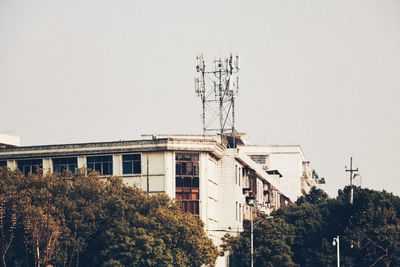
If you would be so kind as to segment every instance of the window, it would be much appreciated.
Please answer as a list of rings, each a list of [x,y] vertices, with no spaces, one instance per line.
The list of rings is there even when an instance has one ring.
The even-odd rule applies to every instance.
[[[250,158],[255,162],[262,165],[266,164],[266,156],[264,155],[250,155]]]
[[[239,166],[235,165],[235,184],[238,184],[238,167]]]
[[[30,173],[35,173],[39,170],[43,168],[43,166],[42,159],[31,159],[27,160],[17,160],[17,165],[19,170],[26,175],[27,175]]]
[[[198,155],[192,155],[194,154],[182,156],[185,154],[177,154],[176,159],[176,175],[187,175],[192,176],[190,175],[198,176],[199,174],[199,170]]]
[[[3,167],[7,167],[7,161],[5,160],[0,160],[0,168]]]
[[[241,176],[242,172],[242,170],[239,166],[239,173],[238,171],[239,179],[238,177],[239,185],[240,186],[241,186],[242,174]]]
[[[124,155],[122,156],[123,162],[123,174],[140,174],[141,172],[141,155],[139,154],[131,154],[129,155]]]
[[[243,214],[242,210],[242,206],[243,205],[239,204],[239,222],[243,221],[242,220],[242,214]]]
[[[177,153],[176,156],[176,199],[181,203],[181,207],[182,211],[191,213],[199,215],[199,199],[200,201],[199,192],[199,154]]]
[[[61,173],[66,172],[70,172],[75,173],[77,168],[77,158],[75,157],[71,157],[67,158],[54,158],[52,159],[53,163],[53,172]]]
[[[107,156],[93,156],[87,157],[87,166],[88,170],[99,172],[102,175],[112,175],[113,167],[113,163],[111,154]]]
[[[236,221],[238,221],[238,202],[236,202],[236,207],[235,205],[236,209]]]

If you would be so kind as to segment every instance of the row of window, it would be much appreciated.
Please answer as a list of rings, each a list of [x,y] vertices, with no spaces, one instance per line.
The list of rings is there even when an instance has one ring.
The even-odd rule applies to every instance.
[[[181,204],[182,211],[199,215],[200,194],[199,173],[199,153],[177,153],[175,158],[176,162],[176,175],[175,179],[176,189],[176,198]],[[113,175],[113,160],[112,155],[104,155],[100,156],[86,156],[87,169],[98,172],[102,175]],[[61,173],[66,172],[71,172],[75,173],[78,167],[78,161],[77,157],[64,157],[60,158],[52,158],[53,172]],[[122,156],[123,174],[141,174],[141,154],[126,154]],[[27,159],[25,160],[17,160],[17,166],[19,170],[25,174],[34,173],[43,168],[43,159]],[[7,165],[7,161],[0,161],[0,166]]]
[[[89,170],[98,172],[102,175],[113,175],[113,160],[111,155],[106,155],[104,156],[86,156],[87,168]],[[141,154],[127,154],[122,156],[122,168],[123,174],[141,174]],[[52,158],[53,168],[53,172],[61,173],[66,172],[71,172],[75,173],[78,168],[78,161],[77,157],[65,157],[61,158]],[[43,159],[28,159],[26,160],[17,160],[17,168],[26,175],[30,173],[34,173],[43,168]],[[0,167],[4,167],[7,166],[7,161],[0,161]]]
[[[177,153],[175,158],[176,162],[176,175],[175,179],[176,189],[176,199],[180,202],[182,211],[187,212],[194,214],[199,215],[200,198],[199,171],[199,154],[185,153]]]

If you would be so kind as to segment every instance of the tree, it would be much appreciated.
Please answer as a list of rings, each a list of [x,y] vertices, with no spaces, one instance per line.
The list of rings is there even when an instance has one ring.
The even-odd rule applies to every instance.
[[[334,199],[329,198],[324,192],[318,189],[312,189],[308,195],[300,198],[294,204],[280,209],[273,214],[274,218],[272,221],[266,221],[259,224],[262,230],[261,237],[255,235],[255,254],[258,266],[268,266],[276,260],[275,266],[336,266],[336,249],[331,244],[333,237],[340,236],[341,248],[341,266],[400,266],[400,198],[384,191],[381,192],[367,189],[355,188],[354,193],[354,203],[350,205],[349,200],[350,187],[346,187],[339,191],[338,197]],[[237,237],[225,237],[223,247],[244,260],[239,262],[239,266],[247,266],[249,251],[249,235],[247,229]],[[281,258],[274,258],[279,254]]]
[[[293,261],[302,266],[323,266],[325,262],[323,262],[319,254],[325,243],[324,236],[325,225],[324,216],[325,211],[319,202],[315,202],[313,197],[308,197],[299,200],[297,204],[283,208],[273,214],[274,217],[282,219],[283,221],[291,226],[293,230],[293,241],[290,245],[290,247],[293,252]],[[312,199],[313,202],[308,202],[307,198]]]
[[[253,233],[254,255],[254,266],[266,266],[271,267],[278,266],[295,266],[295,265],[292,259],[293,253],[290,246],[293,242],[293,227],[286,223],[281,219],[267,219],[263,217],[260,217],[255,220]],[[244,226],[244,231],[240,235],[235,237],[227,234],[223,239],[224,242],[222,246],[223,250],[232,252],[232,259],[235,263],[236,266],[250,266],[250,225],[249,221],[245,221]]]
[[[178,205],[164,194],[148,195],[137,189],[123,185],[120,179],[112,178],[107,189],[110,197],[106,201],[105,211],[108,214],[100,230],[102,233],[96,243],[100,244],[101,257],[99,261],[105,266],[192,266],[213,265],[219,252],[204,232],[202,223],[196,216],[181,212]],[[85,266],[91,266],[90,262],[86,262]]]
[[[16,193],[16,188],[12,185],[12,181],[19,180],[21,177],[15,173],[9,173],[6,168],[0,168],[0,177],[3,177],[0,180],[0,241],[1,263],[2,266],[6,267],[7,265],[6,259],[9,254],[10,249],[15,239],[17,210],[16,206],[16,202],[13,198]]]
[[[94,173],[86,175],[74,175],[70,173],[58,174],[33,174],[26,176],[19,172],[15,172],[2,168],[0,172],[0,220],[2,261],[0,266],[45,266],[49,265],[60,266],[200,266],[204,265],[213,266],[217,256],[218,251],[204,231],[202,222],[194,215],[182,213],[176,202],[163,194],[149,195],[138,189],[124,185],[121,179],[112,177],[105,179]]]
[[[342,209],[346,209],[348,213],[348,222],[344,237],[348,246],[353,247],[350,251],[344,253],[352,258],[355,266],[400,266],[400,250],[399,237],[400,217],[399,208],[400,198],[384,191],[381,192],[367,189],[355,188],[355,197],[353,205],[348,204],[348,200],[349,188],[345,188],[344,190],[339,192],[338,200],[341,203]]]

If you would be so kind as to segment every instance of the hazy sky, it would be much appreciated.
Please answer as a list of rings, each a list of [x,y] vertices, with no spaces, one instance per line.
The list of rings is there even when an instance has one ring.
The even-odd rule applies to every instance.
[[[208,60],[236,51],[241,57],[241,87],[236,104],[237,130],[248,133],[253,144],[301,144],[306,156],[318,173],[326,178],[328,192],[333,195],[348,182],[348,174],[343,171],[351,155],[363,178],[362,186],[377,189],[385,189],[400,196],[400,92],[400,1],[381,0],[305,1],[213,1],[53,0],[0,0],[0,131],[21,135],[23,145],[137,139],[143,133],[201,133],[201,103],[194,93],[195,56],[202,52]]]

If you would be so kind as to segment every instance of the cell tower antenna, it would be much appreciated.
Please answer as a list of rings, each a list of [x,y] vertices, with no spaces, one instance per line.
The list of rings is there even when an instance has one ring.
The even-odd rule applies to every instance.
[[[238,73],[240,69],[240,65],[239,56],[230,54],[227,58],[219,58],[213,60],[213,69],[211,70],[206,69],[203,55],[196,56],[196,70],[199,75],[195,79],[195,92],[202,102],[202,114],[203,134],[214,132],[220,134],[222,144],[227,136],[231,134],[234,143],[234,135],[236,131],[235,126],[235,99],[238,94],[239,88],[239,80]]]

